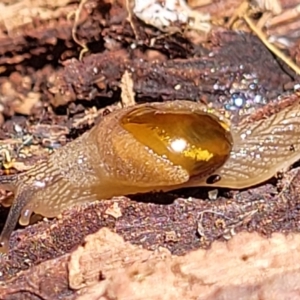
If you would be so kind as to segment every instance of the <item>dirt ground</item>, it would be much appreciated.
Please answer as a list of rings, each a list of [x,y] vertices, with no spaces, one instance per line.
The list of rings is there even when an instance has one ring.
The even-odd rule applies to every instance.
[[[241,114],[249,121],[260,119],[269,113],[279,111],[287,105],[299,99],[300,34],[299,0],[266,1],[216,0],[190,0],[187,7],[181,2],[157,2],[159,14],[143,12],[148,8],[138,9],[139,1],[77,0],[17,0],[0,2],[0,159],[2,175],[23,172],[89,129],[110,111],[121,109],[121,79],[125,71],[130,72],[137,103],[181,99],[201,102],[220,110],[233,111],[234,99],[240,97],[248,104]],[[25,228],[19,226],[12,235],[9,254],[0,256],[0,299],[300,299],[299,273],[300,175],[299,163],[285,173],[261,185],[240,191],[221,189],[195,188],[170,192],[118,197],[70,208],[56,219],[42,219]],[[1,205],[9,193],[0,191],[0,223],[2,229],[9,210]],[[241,122],[241,118],[233,116],[232,122]]]

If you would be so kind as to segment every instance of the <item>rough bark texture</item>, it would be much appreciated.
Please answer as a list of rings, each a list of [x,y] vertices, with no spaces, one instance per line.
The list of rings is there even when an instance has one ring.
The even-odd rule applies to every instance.
[[[285,236],[281,234],[275,234],[269,239],[262,238],[257,234],[242,233],[235,237],[227,243],[217,242],[208,250],[199,249],[182,256],[172,255],[167,249],[160,247],[153,251],[146,250],[125,241],[118,235],[104,228],[98,232],[89,236],[85,240],[85,244],[76,250],[57,259],[52,259],[33,267],[30,271],[25,271],[10,282],[8,286],[4,286],[0,294],[1,299],[76,299],[80,300],[113,299],[249,299],[297,299],[300,293],[299,278],[299,265],[294,263],[299,261],[300,245],[299,234]]]

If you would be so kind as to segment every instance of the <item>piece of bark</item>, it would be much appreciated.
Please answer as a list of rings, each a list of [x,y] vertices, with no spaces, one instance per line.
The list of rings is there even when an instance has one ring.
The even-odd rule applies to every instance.
[[[164,248],[152,253],[133,247],[105,230],[87,238],[85,246],[81,247],[72,254],[69,264],[69,284],[83,289],[79,294],[78,300],[97,299],[101,298],[106,299],[186,299],[273,299],[293,298],[300,295],[299,272],[300,267],[294,262],[299,260],[300,236],[296,235],[286,237],[281,234],[275,234],[269,239],[264,239],[256,234],[243,233],[226,243],[215,243],[210,250],[198,250],[181,257],[172,256]],[[288,260],[284,257],[289,252]],[[91,287],[83,288],[90,285]]]
[[[128,54],[123,51],[101,53],[89,56],[81,62],[73,59],[65,63],[65,67],[58,75],[53,82],[50,90],[55,96],[51,103],[55,106],[64,105],[77,99],[91,100],[97,97],[113,97],[113,91],[119,91],[119,81],[126,69],[131,73],[134,83],[134,91],[138,99],[143,98],[154,101],[160,100],[189,99],[193,100],[200,99],[217,104],[226,105],[232,96],[237,93],[247,101],[253,101],[253,99],[269,99],[274,98],[282,94],[286,86],[292,87],[296,74],[286,72],[281,69],[280,65],[257,38],[249,34],[220,31],[211,33],[209,49],[202,49],[203,54],[198,58],[181,59],[169,60],[165,62],[149,62],[138,59],[130,59]]]
[[[0,294],[0,299],[49,299],[86,300],[107,299],[158,299],[228,299],[297,299],[300,294],[299,274],[300,268],[296,263],[300,258],[300,238],[299,234],[287,236],[280,234],[273,234],[270,239],[263,238],[257,234],[242,233],[234,237],[227,243],[215,242],[209,250],[198,249],[183,256],[172,255],[166,248],[159,248],[153,252],[141,248],[124,241],[121,237],[105,228],[87,237],[84,244],[70,254],[65,255],[60,258],[47,261],[24,272],[2,287]]]

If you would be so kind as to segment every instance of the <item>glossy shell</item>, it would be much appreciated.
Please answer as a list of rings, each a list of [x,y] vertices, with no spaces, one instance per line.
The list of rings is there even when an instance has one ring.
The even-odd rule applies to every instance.
[[[189,177],[194,176],[202,176],[209,175],[224,164],[229,157],[232,147],[233,141],[228,126],[213,115],[199,111],[192,113],[189,110],[183,109],[176,111],[169,109],[160,109],[145,106],[136,108],[129,112],[121,118],[120,123],[123,128],[132,135],[134,139],[144,146],[156,156],[161,157],[170,162],[172,166],[178,166],[187,172]],[[138,163],[140,164],[140,157],[138,157]]]

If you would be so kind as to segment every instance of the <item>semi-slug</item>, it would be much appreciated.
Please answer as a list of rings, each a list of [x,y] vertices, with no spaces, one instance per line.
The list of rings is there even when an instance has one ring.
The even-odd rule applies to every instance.
[[[298,102],[265,119],[242,125],[233,125],[223,116],[209,109],[205,105],[188,101],[175,101],[171,102],[141,104],[113,112],[102,119],[97,125],[77,139],[56,151],[48,159],[22,174],[0,177],[1,187],[14,192],[13,203],[6,202],[11,208],[0,238],[3,253],[8,251],[9,238],[19,218],[20,225],[28,225],[33,212],[46,217],[54,217],[73,204],[109,198],[113,196],[156,191],[166,191],[184,187],[204,186],[223,187],[239,189],[258,184],[272,177],[279,171],[284,170],[300,158],[300,112]]]

